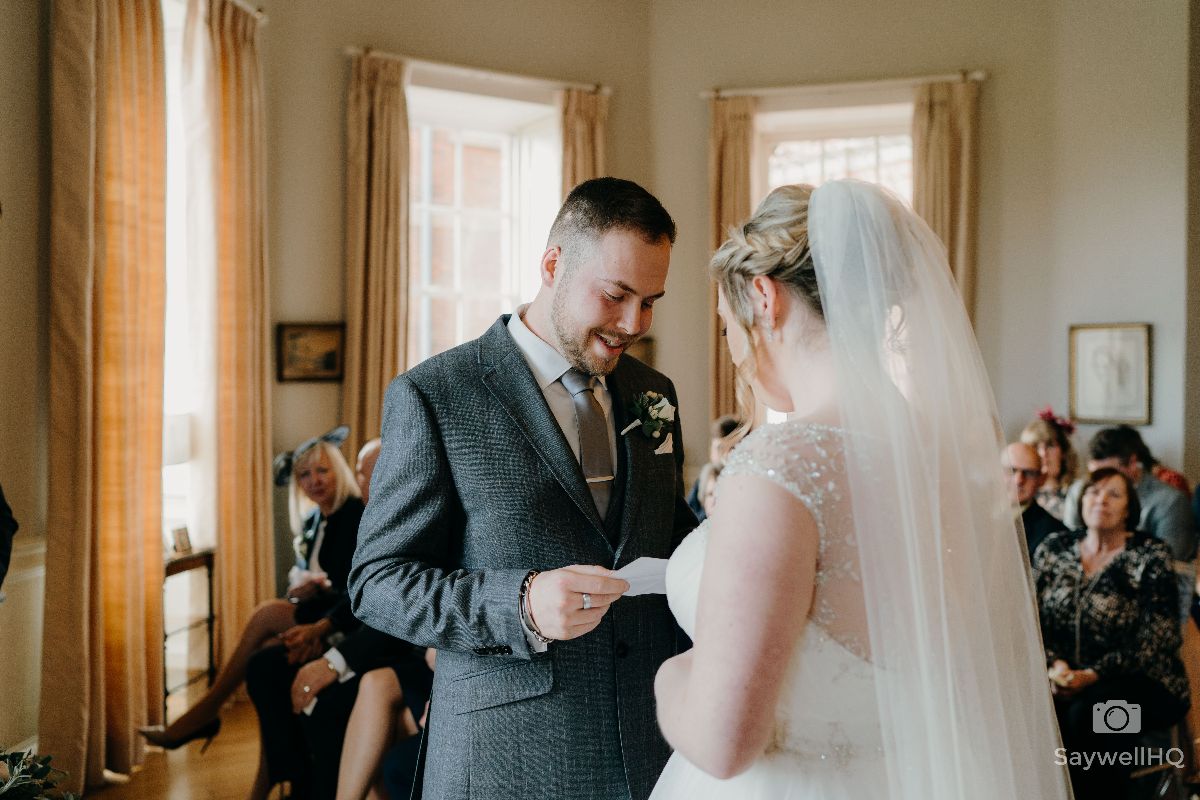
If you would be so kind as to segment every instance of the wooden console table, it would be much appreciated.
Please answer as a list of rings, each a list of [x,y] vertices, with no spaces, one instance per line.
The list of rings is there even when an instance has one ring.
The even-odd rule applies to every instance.
[[[210,548],[170,557],[165,561],[164,592],[165,599],[166,579],[201,568],[206,571],[207,585],[207,604],[205,616],[199,617],[173,629],[164,629],[163,660],[164,695],[163,702],[164,725],[167,721],[167,700],[171,694],[185,689],[203,678],[207,678],[208,687],[212,685],[216,673],[214,655],[214,631],[215,619],[213,599],[214,550]],[[172,686],[168,683],[167,666],[167,642],[173,636],[183,634],[204,625],[207,630],[207,669],[191,671],[185,669],[184,681]]]

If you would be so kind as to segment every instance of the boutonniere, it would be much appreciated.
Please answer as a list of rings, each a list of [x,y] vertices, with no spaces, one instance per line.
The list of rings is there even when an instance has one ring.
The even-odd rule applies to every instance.
[[[647,391],[640,394],[629,407],[630,413],[635,419],[621,431],[621,435],[625,435],[636,428],[640,427],[643,434],[648,438],[658,439],[662,437],[664,427],[675,419],[675,408],[665,396],[659,393],[651,391]]]

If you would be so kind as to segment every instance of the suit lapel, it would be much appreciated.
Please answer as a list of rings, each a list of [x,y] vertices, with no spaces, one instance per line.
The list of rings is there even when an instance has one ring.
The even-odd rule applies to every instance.
[[[591,494],[588,489],[579,464],[523,356],[506,329],[508,315],[504,315],[480,340],[480,360],[483,382],[494,397],[505,409],[573,502],[588,519],[606,547],[611,548]]]

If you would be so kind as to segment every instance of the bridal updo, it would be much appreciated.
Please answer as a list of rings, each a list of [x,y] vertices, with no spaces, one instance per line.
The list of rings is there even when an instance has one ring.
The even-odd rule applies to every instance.
[[[716,252],[710,263],[710,273],[725,295],[727,305],[753,343],[752,331],[755,321],[750,289],[753,279],[758,276],[769,277],[788,288],[803,301],[818,321],[824,319],[822,305],[809,241],[808,222],[809,203],[814,187],[797,183],[776,188],[761,202],[754,214],[743,226],[731,230],[729,237]]]

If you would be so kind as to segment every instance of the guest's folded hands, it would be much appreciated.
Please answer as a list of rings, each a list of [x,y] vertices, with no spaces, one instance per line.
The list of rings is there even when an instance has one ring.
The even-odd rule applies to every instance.
[[[323,653],[326,648],[324,638],[332,629],[332,623],[326,618],[313,623],[296,625],[280,634],[279,638],[286,647],[288,652],[288,664],[301,664],[313,660]]]
[[[298,672],[293,682],[290,693],[292,702],[293,712],[298,714],[322,691],[338,679],[338,674],[324,657],[320,657],[305,664]]]

